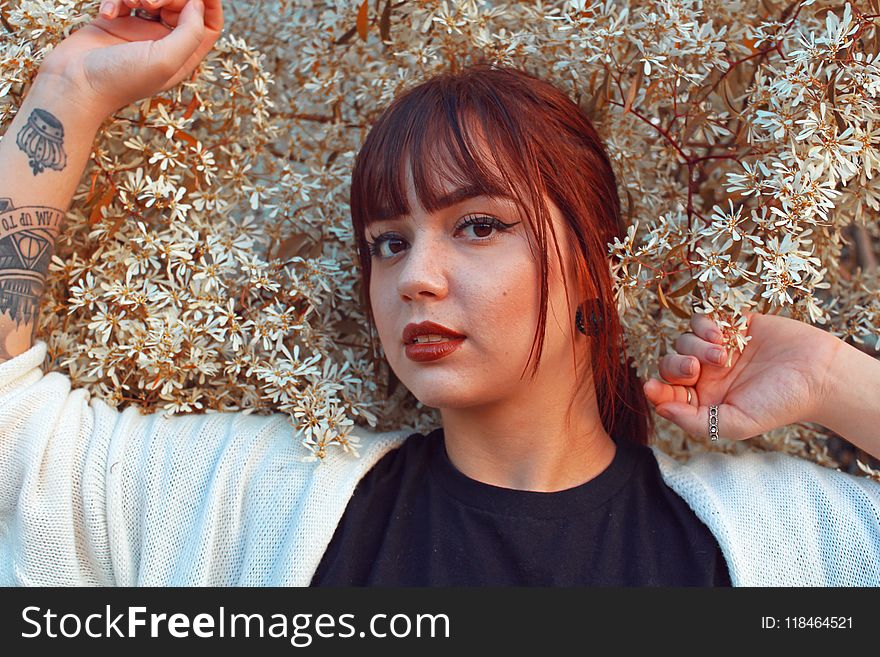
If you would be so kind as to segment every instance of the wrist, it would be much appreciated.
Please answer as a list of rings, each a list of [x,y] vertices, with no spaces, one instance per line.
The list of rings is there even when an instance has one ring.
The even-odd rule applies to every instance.
[[[880,421],[880,361],[868,354],[836,337],[840,344],[833,358],[814,417],[807,419],[829,429],[872,455],[877,456],[878,438],[876,427]]]
[[[83,86],[74,82],[69,78],[60,74],[41,71],[35,78],[28,93],[27,97],[37,103],[44,104],[63,104],[69,122],[75,122],[77,125],[97,129],[114,111],[107,108],[91,100]]]
[[[812,415],[806,419],[810,422],[817,423],[836,431],[837,417],[841,403],[848,403],[841,392],[847,388],[847,370],[851,367],[850,362],[854,356],[853,352],[860,353],[856,348],[830,333],[825,333],[829,339],[834,341],[833,350],[823,373],[824,376],[818,389]]]

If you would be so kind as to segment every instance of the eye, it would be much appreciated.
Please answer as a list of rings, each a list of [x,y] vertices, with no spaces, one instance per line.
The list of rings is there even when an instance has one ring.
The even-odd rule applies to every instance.
[[[387,243],[390,244],[403,242],[405,241],[394,233],[385,233],[380,235],[373,240],[366,240],[369,251],[371,257],[382,259],[385,259],[397,254],[397,252],[393,252],[389,255],[380,252],[383,245]]]
[[[518,223],[507,224],[494,217],[483,215],[469,217],[462,221],[457,228],[457,230],[462,230],[467,227],[472,226],[478,227],[478,231],[482,232],[489,228],[502,232],[507,230]],[[482,236],[477,233],[477,229],[475,229],[475,235],[479,238],[478,241],[489,241],[494,239],[498,236]]]
[[[475,242],[491,242],[498,238],[499,234],[491,235],[485,235],[481,234],[493,229],[501,234],[521,222],[505,223],[494,217],[485,215],[467,217],[456,226],[456,233],[470,226],[474,226]],[[389,232],[380,235],[373,240],[367,240],[370,256],[386,259],[394,256],[401,251],[393,251],[386,255],[382,250],[382,246],[387,243],[390,249],[393,244],[406,243],[405,239],[398,234]]]

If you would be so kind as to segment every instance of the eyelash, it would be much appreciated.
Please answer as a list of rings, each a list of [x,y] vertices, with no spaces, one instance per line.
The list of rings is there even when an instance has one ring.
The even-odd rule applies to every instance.
[[[507,224],[494,217],[483,215],[465,218],[456,228],[456,232],[472,225],[483,225],[492,227],[501,233],[505,232],[520,222]],[[392,240],[403,240],[394,233],[389,232],[378,236],[372,241],[367,238],[367,243],[371,257],[379,257],[382,259],[387,259],[398,254],[396,253],[386,257],[379,254],[379,250],[382,243]],[[478,238],[477,242],[488,242],[493,241],[500,236],[497,234],[486,238]]]

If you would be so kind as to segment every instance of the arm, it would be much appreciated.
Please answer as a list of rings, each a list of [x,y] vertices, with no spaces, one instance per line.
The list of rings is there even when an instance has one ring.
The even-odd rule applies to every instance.
[[[204,502],[204,486],[194,476],[163,488],[168,472],[182,472],[183,459],[192,462],[191,444],[202,444],[202,429],[226,437],[212,422],[224,423],[223,418],[188,418],[165,421],[130,408],[121,413],[82,390],[72,390],[68,376],[40,371],[47,351],[45,341],[31,345],[48,262],[101,122],[115,111],[139,99],[169,89],[190,75],[221,33],[223,16],[219,0],[206,0],[210,8],[205,14],[199,0],[158,0],[170,9],[166,15],[175,28],[131,17],[115,0],[114,20],[99,19],[73,32],[45,58],[28,95],[0,142],[0,584],[96,584],[131,583],[141,577],[140,542],[145,534],[162,535],[162,522],[152,504],[173,509],[183,495],[190,512]],[[214,463],[209,452],[204,463],[193,464],[209,470]],[[226,443],[214,440],[215,453],[221,453]],[[133,481],[147,482],[133,491]],[[167,444],[178,450],[171,456]]]
[[[828,374],[827,392],[820,403],[816,417],[810,419],[830,429],[875,458],[880,458],[880,382],[880,361],[855,347],[836,338],[840,345]]]
[[[725,326],[705,315],[695,312],[691,319],[692,331],[681,334],[675,342],[676,353],[664,356],[659,370],[664,381],[653,378],[644,385],[645,393],[658,412],[694,435],[707,436],[709,404],[718,406],[719,428],[722,439],[742,440],[788,424],[805,421],[824,425],[873,456],[880,459],[880,436],[876,428],[880,422],[880,362],[819,327],[781,315],[746,312],[748,344],[741,353],[717,330]],[[721,363],[710,357],[715,348],[721,348],[724,353]],[[696,366],[691,374],[683,368],[687,363]]]
[[[319,557],[314,548],[329,541],[335,523],[316,519],[342,512],[336,497],[325,492],[354,488],[353,476],[382,455],[375,451],[387,441],[367,440],[360,461],[341,454],[331,455],[329,468],[301,461],[309,452],[292,437],[288,414],[265,415],[226,413],[164,417],[159,413],[143,416],[135,406],[119,412],[81,389],[71,389],[70,378],[57,372],[43,373],[41,369],[47,344],[38,340],[30,350],[0,364],[0,586],[167,585],[227,586],[307,583]]]
[[[105,117],[135,101],[172,88],[191,75],[218,38],[224,25],[221,0],[156,0],[173,28],[129,16],[130,8],[119,0],[111,0],[113,18],[99,18],[72,33],[45,58],[33,85],[17,115],[0,142],[0,364],[26,351],[31,345],[46,274],[56,238],[87,161],[95,134]]]
[[[48,265],[65,215],[89,157],[92,143],[104,116],[77,102],[77,95],[64,79],[50,74],[40,74],[36,78],[19,111],[0,142],[0,363],[13,358],[31,347]]]

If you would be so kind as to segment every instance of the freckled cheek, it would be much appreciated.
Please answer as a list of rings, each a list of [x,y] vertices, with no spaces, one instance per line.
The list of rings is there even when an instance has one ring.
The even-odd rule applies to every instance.
[[[373,275],[370,286],[370,298],[373,316],[379,336],[386,349],[401,341],[401,335],[395,335],[403,329],[399,326],[401,307],[395,304],[393,288],[390,288],[388,283],[380,278]]]
[[[481,279],[484,283],[469,288],[464,292],[468,306],[468,324],[479,339],[481,345],[488,349],[498,360],[519,361],[523,348],[528,349],[531,343],[537,318],[534,297],[536,284],[521,272],[509,271],[505,274],[487,281],[485,276]]]

